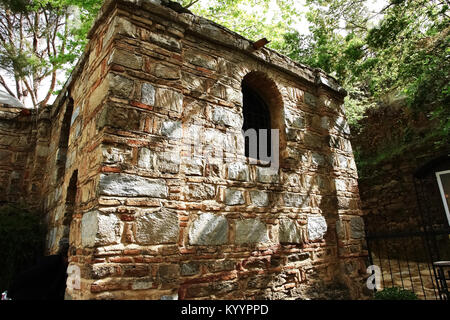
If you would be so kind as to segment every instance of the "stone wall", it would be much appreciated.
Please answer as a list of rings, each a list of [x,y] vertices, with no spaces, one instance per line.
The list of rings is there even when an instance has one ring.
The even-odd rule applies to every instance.
[[[67,290],[67,299],[244,299],[359,298],[363,294],[365,268],[364,226],[362,221],[355,165],[343,108],[344,93],[332,78],[322,72],[296,63],[273,51],[266,49],[255,50],[251,42],[205,19],[186,13],[178,13],[154,1],[129,1],[106,1],[89,36],[90,41],[83,57],[55,103],[40,112],[40,145],[46,150],[44,163],[37,166],[46,172],[40,183],[41,206],[49,223],[48,253],[57,252],[60,239],[68,238],[70,243],[70,267],[80,270],[81,284]],[[254,163],[244,156],[244,139],[241,132],[243,119],[241,86],[243,81],[252,86],[268,104],[271,115],[271,127],[280,130],[280,166],[274,170],[263,162]],[[34,176],[39,177],[40,171],[34,169]]]
[[[30,186],[30,162],[32,163],[31,155],[34,151],[34,144],[36,131],[31,111],[23,109],[9,107],[0,105],[0,203],[10,203],[25,204],[29,202],[28,184]]]
[[[438,127],[438,122],[429,120],[422,112],[415,112],[404,106],[391,106],[387,105],[376,110],[369,110],[359,125],[364,129],[352,137],[352,142],[359,159],[359,184],[364,217],[368,222],[367,226],[371,232],[379,232],[391,230],[419,230],[423,223],[418,205],[423,205],[423,210],[429,211],[430,217],[437,224],[445,224],[446,218],[443,214],[443,207],[434,171],[420,179],[414,175],[423,167],[435,159],[449,154],[450,150],[447,138],[434,134]],[[426,190],[429,198],[426,202],[417,198],[417,192],[421,193],[421,189]],[[446,163],[442,163],[442,169],[446,169]]]
[[[358,158],[359,186],[366,227],[369,234],[389,234],[407,233],[423,231],[427,225],[428,231],[449,229],[449,226],[434,171],[450,170],[450,151],[448,138],[435,134],[438,129],[438,122],[429,120],[422,112],[414,112],[403,105],[386,105],[375,110],[369,110],[359,126],[364,129],[352,137],[352,141]],[[372,243],[373,253],[384,258],[389,255],[391,258],[398,257],[421,261],[429,259],[429,253],[420,237],[409,236],[395,240],[386,241],[378,240]],[[436,245],[430,249],[435,258],[438,251],[441,261],[450,258],[450,246],[448,234],[436,235]],[[425,171],[428,166],[431,170]]]

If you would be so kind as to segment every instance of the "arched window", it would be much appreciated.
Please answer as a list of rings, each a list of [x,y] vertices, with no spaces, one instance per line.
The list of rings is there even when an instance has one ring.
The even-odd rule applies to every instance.
[[[269,107],[258,93],[254,90],[247,83],[243,82],[242,86],[243,100],[243,118],[244,118],[242,131],[246,132],[250,129],[254,129],[256,134],[256,139],[252,139],[251,135],[247,134],[245,140],[245,156],[255,158],[259,160],[264,156],[271,157],[271,120]],[[256,144],[256,146],[251,146],[251,144]],[[254,153],[256,150],[256,156]]]
[[[283,99],[276,83],[262,71],[252,71],[246,75],[242,80],[243,112],[243,131],[245,146],[245,156],[254,160],[260,160],[265,163],[271,163],[271,167],[276,162],[278,167],[279,155],[285,148],[286,144],[283,109],[284,111]]]

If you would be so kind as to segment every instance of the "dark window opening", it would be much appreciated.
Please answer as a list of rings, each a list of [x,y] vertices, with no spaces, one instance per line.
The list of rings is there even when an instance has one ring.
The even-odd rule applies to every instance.
[[[269,109],[267,105],[257,92],[244,83],[242,84],[243,102],[243,117],[244,119],[242,128],[244,132],[250,129],[255,129],[257,138],[257,141],[252,140],[247,137],[245,139],[245,157],[253,157],[254,155],[250,153],[250,143],[256,143],[257,156],[257,160],[266,160],[260,158],[266,156],[270,158],[272,152],[271,145],[271,122]],[[262,144],[266,144],[266,152],[260,152]],[[265,129],[267,133],[267,136],[261,135],[260,129]]]

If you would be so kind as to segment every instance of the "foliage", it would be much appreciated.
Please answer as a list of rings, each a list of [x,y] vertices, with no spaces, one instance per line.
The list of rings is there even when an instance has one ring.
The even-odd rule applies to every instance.
[[[0,75],[0,85],[10,94],[23,101],[25,97],[30,96],[34,107],[48,102],[57,85],[58,72],[62,70],[70,70],[73,66],[75,61],[83,50],[86,42],[86,34],[102,2],[101,0],[0,0],[0,66],[14,81],[14,88]],[[46,82],[49,82],[48,89],[44,97],[40,97],[39,94]]]
[[[271,41],[267,46],[275,49],[281,49],[284,42],[284,34],[291,30],[291,25],[295,22],[298,17],[297,10],[294,8],[295,0],[209,0],[191,1],[185,0],[181,3],[194,13],[200,16],[207,18],[236,32],[251,40],[256,41],[264,37]]]
[[[449,30],[448,3],[435,0],[392,0],[383,8],[377,12],[371,12],[364,4],[368,1],[322,0],[308,0],[309,10],[307,17],[310,23],[311,35],[305,37],[294,33],[286,34],[283,51],[292,58],[335,75],[350,93],[345,105],[351,116],[350,123],[355,124],[367,107],[376,107],[378,102],[382,102],[393,95],[405,96],[408,106],[415,110],[426,111],[430,117],[441,119],[440,133],[445,137],[449,135],[449,79],[450,61],[448,57]],[[307,42],[302,46],[297,46],[298,42]]]
[[[37,257],[43,255],[45,235],[45,229],[38,215],[28,211],[21,206],[5,205],[0,207],[0,245],[1,249],[0,260],[0,289],[2,292],[8,288],[15,275],[34,264]]]
[[[418,300],[418,296],[413,292],[409,290],[402,289],[397,287],[393,287],[389,288],[385,288],[381,291],[377,291],[374,296],[375,300]]]

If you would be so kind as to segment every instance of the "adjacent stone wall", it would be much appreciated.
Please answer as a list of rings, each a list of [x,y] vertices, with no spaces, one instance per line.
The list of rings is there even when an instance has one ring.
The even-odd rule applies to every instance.
[[[449,146],[448,138],[434,134],[438,127],[438,122],[429,120],[423,113],[415,112],[401,105],[387,105],[375,110],[369,110],[360,125],[363,130],[353,137],[352,141],[359,158],[358,164],[360,173],[359,184],[364,217],[368,234],[404,233],[422,231],[425,225],[436,230],[448,229],[448,222],[434,171],[450,170]],[[373,253],[384,258],[388,256],[423,261],[430,259],[422,238],[410,236],[396,241],[392,240],[387,242],[374,241],[372,245]],[[438,250],[442,261],[450,257],[448,235],[436,236],[437,246],[431,248],[435,257]],[[432,169],[426,174],[416,175],[421,170],[429,165]],[[430,165],[437,159],[441,159],[437,165]],[[388,254],[386,242],[390,246]]]
[[[423,205],[423,211],[427,211],[435,224],[445,225],[446,219],[443,206],[434,172],[418,179],[414,176],[417,171],[435,159],[449,154],[450,150],[447,137],[432,135],[437,130],[438,122],[429,120],[423,113],[415,112],[404,106],[393,106],[387,105],[376,110],[369,110],[359,125],[362,129],[358,134],[353,136],[352,141],[359,159],[359,183],[364,215],[370,232],[381,232],[391,230],[419,230],[423,223],[419,209],[419,205]],[[425,190],[428,199],[417,199],[417,193],[422,193],[421,189]],[[445,170],[447,166],[443,162],[441,170]]]
[[[32,112],[29,110],[0,106],[0,203],[9,203],[24,204],[28,203],[30,195],[28,192],[28,185],[30,185],[30,165],[33,161],[32,156],[35,146],[36,127],[33,119]]]
[[[41,130],[38,140],[45,156],[34,162],[34,178],[42,178],[38,189],[49,226],[48,253],[57,252],[60,239],[68,238],[70,243],[70,267],[80,269],[81,285],[66,290],[68,299],[268,299],[359,298],[364,287],[365,261],[366,255],[355,164],[349,139],[349,130],[342,107],[344,94],[334,80],[322,72],[296,63],[268,49],[254,50],[251,42],[209,21],[187,13],[178,13],[153,1],[106,1],[92,30],[85,54],[54,105],[43,109],[39,115]],[[273,127],[280,130],[280,167],[273,171],[267,164],[251,162],[244,154],[241,83],[245,78],[269,105]],[[203,155],[192,159],[193,151]]]

